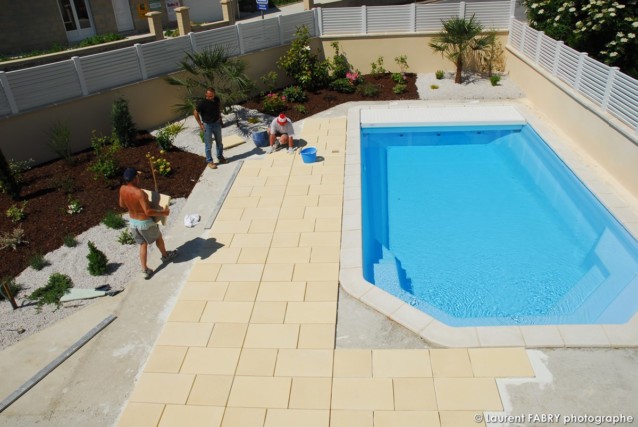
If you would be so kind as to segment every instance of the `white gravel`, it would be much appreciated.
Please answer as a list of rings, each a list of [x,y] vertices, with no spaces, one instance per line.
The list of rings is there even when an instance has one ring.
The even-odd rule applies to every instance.
[[[93,300],[78,300],[65,303],[59,308],[46,304],[39,313],[33,303],[25,298],[36,289],[46,285],[50,275],[57,272],[68,275],[72,280],[75,288],[90,289],[107,284],[114,290],[125,288],[133,276],[142,274],[139,259],[139,250],[137,245],[122,245],[117,240],[122,230],[112,230],[101,224],[76,237],[79,244],[74,248],[61,247],[45,256],[50,265],[39,271],[27,267],[16,279],[16,283],[23,287],[16,300],[20,308],[14,311],[7,301],[0,302],[0,350],[11,345],[92,303]],[[453,73],[447,73],[444,80],[436,80],[434,73],[418,74],[417,85],[420,98],[426,100],[510,99],[523,96],[520,90],[504,75],[499,86],[492,87],[489,80],[481,80],[471,76],[465,83],[458,85],[453,83]],[[253,110],[239,109],[240,128],[234,125],[224,126],[223,135],[241,134],[245,136],[256,128],[261,129],[273,118]],[[187,129],[176,138],[175,145],[185,150],[203,156],[203,148],[194,119],[191,117],[186,120]],[[88,240],[93,242],[108,257],[110,274],[104,276],[91,276],[87,269]],[[185,205],[186,199],[176,199],[171,201],[171,210],[166,227],[170,227],[177,222],[182,223],[184,214],[180,210]],[[225,123],[229,124],[235,122],[235,116],[231,114],[224,117]],[[261,123],[253,124],[246,121],[247,117],[258,117]],[[149,254],[158,249],[151,244]],[[438,85],[439,89],[431,89],[431,85]],[[113,200],[115,209],[118,201]]]

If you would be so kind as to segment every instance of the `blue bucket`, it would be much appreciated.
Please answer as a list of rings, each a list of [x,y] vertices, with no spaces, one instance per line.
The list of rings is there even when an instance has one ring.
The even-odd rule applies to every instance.
[[[252,134],[252,138],[254,143],[257,147],[265,147],[269,146],[269,139],[268,132],[266,131],[260,131]]]
[[[314,147],[308,147],[304,148],[300,151],[302,159],[304,163],[312,163],[316,161],[316,155],[317,149]]]

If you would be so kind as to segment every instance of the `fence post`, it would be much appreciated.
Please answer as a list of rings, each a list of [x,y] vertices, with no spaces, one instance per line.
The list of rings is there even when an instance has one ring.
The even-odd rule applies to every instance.
[[[561,41],[557,41],[556,45],[553,64],[552,71],[552,75],[556,77],[558,70],[560,57],[562,49],[563,44],[565,43]]]
[[[191,31],[191,23],[189,15],[189,10],[190,8],[186,6],[181,6],[183,7],[179,7],[173,8],[176,14],[179,34],[181,36],[188,35]]]
[[[417,25],[416,20],[417,20],[416,7],[416,2],[415,2],[411,4],[411,30],[413,33],[416,32]]]
[[[465,19],[466,7],[466,3],[463,1],[462,0],[459,4],[459,18],[461,19]]]
[[[189,35],[189,38],[191,46],[192,51],[195,53],[197,52],[197,45],[195,37],[195,33],[191,32],[187,35]]]
[[[535,55],[534,59],[536,64],[539,64],[540,54],[541,51],[542,39],[545,35],[543,31],[539,31],[536,43],[535,54]]]
[[[279,44],[281,45],[285,44],[284,43],[283,26],[281,20],[281,16],[280,14],[277,18],[278,22],[279,36]]]
[[[585,58],[588,56],[586,52],[581,52],[579,56],[579,60],[578,62],[575,80],[574,85],[574,89],[579,90],[580,85],[583,66]]]
[[[323,24],[322,13],[322,9],[323,8],[319,7],[314,9],[315,13],[316,25],[318,34],[316,35],[320,37],[323,35]]]
[[[614,84],[615,78],[619,69],[618,67],[610,67],[606,86],[601,106],[603,110],[608,111],[609,101]]]
[[[11,110],[12,114],[17,114],[19,111],[14,97],[7,77],[5,71],[0,71],[0,84],[2,87],[6,98]]]
[[[164,38],[162,26],[162,21],[161,12],[152,11],[154,12],[149,12],[144,15],[148,18],[149,32],[155,36],[155,40],[163,40]]]
[[[136,49],[136,51],[140,68],[142,79],[145,80],[148,78],[144,60],[143,55],[142,47],[141,44],[137,43],[133,45]]]
[[[362,34],[367,34],[367,9],[365,5],[363,5],[362,7],[361,5],[362,17]]]
[[[245,52],[242,30],[242,23],[238,23],[234,26],[237,28],[239,44],[240,54],[244,54]]]
[[[87,88],[86,83],[81,64],[80,59],[78,56],[74,56],[70,59],[72,59],[77,75],[80,85],[83,96],[87,96],[89,93]]]

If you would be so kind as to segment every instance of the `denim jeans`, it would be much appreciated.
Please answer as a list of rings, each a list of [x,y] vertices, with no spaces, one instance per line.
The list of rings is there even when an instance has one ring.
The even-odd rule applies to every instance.
[[[216,152],[218,160],[223,154],[222,134],[220,121],[218,121],[211,123],[204,122],[204,137],[205,151],[206,161],[209,163],[213,161],[211,154],[212,142],[212,138],[214,137],[216,145]]]

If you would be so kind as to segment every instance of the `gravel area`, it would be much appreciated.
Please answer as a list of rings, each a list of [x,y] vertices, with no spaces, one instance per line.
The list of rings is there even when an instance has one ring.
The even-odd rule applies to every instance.
[[[52,305],[45,305],[39,313],[35,305],[25,297],[41,286],[45,286],[50,275],[57,272],[68,275],[72,280],[75,288],[90,289],[107,284],[114,290],[124,289],[133,277],[142,276],[137,245],[122,245],[117,240],[122,230],[112,230],[103,225],[99,225],[76,237],[79,244],[74,248],[61,247],[45,256],[50,265],[39,271],[27,267],[16,279],[16,283],[23,287],[16,302],[22,307],[14,311],[6,301],[0,303],[0,350],[11,345],[92,303],[93,300],[78,300],[64,303],[59,309]],[[518,98],[524,95],[505,75],[498,86],[492,87],[489,81],[471,77],[461,85],[453,84],[453,73],[447,73],[445,80],[436,80],[434,73],[418,74],[417,86],[421,99],[428,100],[508,99]],[[239,127],[235,124],[224,126],[223,135],[240,134],[246,138],[254,129],[264,125],[254,125],[245,120],[249,116],[258,116],[262,118],[262,123],[268,123],[271,117],[254,111],[239,108],[237,120],[234,114],[224,116],[225,123],[230,124],[239,121]],[[106,276],[90,276],[87,270],[88,241],[91,241],[108,256],[110,273]],[[203,147],[198,135],[197,126],[193,118],[189,117],[186,121],[186,130],[176,138],[175,145],[184,150],[198,154],[203,156]],[[176,199],[171,201],[171,210],[166,227],[182,226],[184,215],[181,211],[187,199]],[[149,254],[157,250],[153,244],[149,249]],[[434,84],[438,85],[439,89],[434,90],[429,87]],[[295,123],[296,127],[303,123]]]

